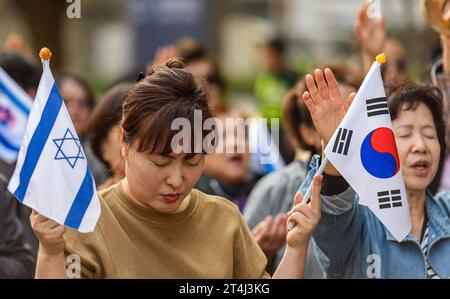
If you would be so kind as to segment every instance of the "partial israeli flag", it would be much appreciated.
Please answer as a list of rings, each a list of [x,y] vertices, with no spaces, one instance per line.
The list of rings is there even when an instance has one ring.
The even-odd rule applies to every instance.
[[[32,105],[32,98],[0,67],[0,159],[10,164],[16,161],[19,153],[20,148],[25,132],[28,118]]]
[[[93,232],[100,214],[100,204],[96,193],[94,180],[88,165],[86,157],[67,110],[55,84],[49,65],[49,60],[43,60],[43,74],[41,78],[36,97],[30,113],[25,135],[19,151],[16,167],[7,189],[21,202],[45,216],[59,223],[82,232]]]
[[[279,139],[279,135],[277,136],[277,142],[270,133],[265,119],[257,117],[252,117],[249,122],[249,150],[251,154],[251,169],[258,173],[265,175],[278,170],[285,166],[285,164],[278,147]],[[277,125],[275,129],[279,129]]]

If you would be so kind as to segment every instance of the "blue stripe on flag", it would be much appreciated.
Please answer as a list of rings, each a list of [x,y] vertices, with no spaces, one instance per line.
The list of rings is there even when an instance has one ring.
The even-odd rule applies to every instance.
[[[64,225],[71,227],[71,228],[78,229],[86,212],[91,201],[94,193],[94,184],[90,170],[88,165],[86,165],[86,171],[85,176],[71,207],[65,221]]]
[[[30,110],[5,86],[1,80],[0,81],[0,91],[1,91],[6,94],[6,95],[21,111],[27,115],[29,114]]]
[[[1,144],[7,149],[18,153],[20,149],[20,147],[18,147],[15,145],[9,142],[7,138],[0,132],[0,144]]]
[[[31,178],[35,169],[47,140],[56,120],[62,104],[62,99],[54,83],[53,86],[37,127],[28,146],[28,149],[20,173],[20,183],[14,194],[17,199],[23,201]]]

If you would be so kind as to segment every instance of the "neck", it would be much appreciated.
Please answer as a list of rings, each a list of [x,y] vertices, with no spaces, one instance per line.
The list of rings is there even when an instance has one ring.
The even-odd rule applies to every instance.
[[[407,192],[409,208],[410,216],[411,216],[412,226],[411,234],[414,235],[417,240],[420,240],[425,214],[425,206],[426,192],[425,190],[421,191],[408,191]]]

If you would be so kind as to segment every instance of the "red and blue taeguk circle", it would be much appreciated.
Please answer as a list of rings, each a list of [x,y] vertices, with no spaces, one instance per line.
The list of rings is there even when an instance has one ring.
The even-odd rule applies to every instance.
[[[370,174],[376,177],[385,179],[390,178],[397,174],[400,168],[399,159],[395,141],[394,135],[391,129],[385,127],[381,127],[374,130],[367,135],[364,140],[361,147],[361,160],[364,167]]]

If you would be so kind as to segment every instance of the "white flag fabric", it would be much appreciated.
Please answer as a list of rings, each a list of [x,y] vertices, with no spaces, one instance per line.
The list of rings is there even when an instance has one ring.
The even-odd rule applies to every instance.
[[[380,63],[374,62],[347,113],[325,149],[325,154],[328,159],[360,197],[359,203],[368,206],[398,241],[403,240],[411,230],[411,223],[406,193],[391,121],[380,70]]]
[[[249,150],[251,154],[251,168],[258,173],[265,174],[273,172],[282,168],[285,164],[280,152],[279,153],[278,145],[270,133],[265,119],[257,117],[249,118]],[[278,135],[278,143],[280,142],[279,137]]]
[[[47,60],[43,62],[43,74],[40,81],[36,97],[30,113],[25,135],[20,149],[15,170],[7,188],[19,201],[35,210],[41,214],[59,223],[82,232],[93,232],[100,214],[100,205],[95,188],[95,184],[85,155],[67,110],[56,86]]]
[[[25,132],[28,118],[32,105],[32,98],[0,67],[0,159],[1,159],[8,163],[12,163],[16,161]]]

